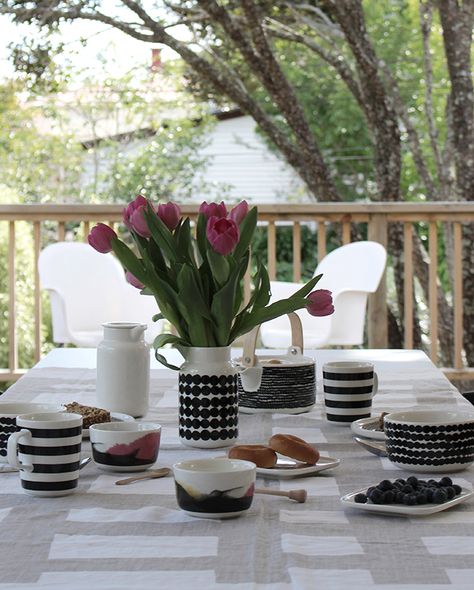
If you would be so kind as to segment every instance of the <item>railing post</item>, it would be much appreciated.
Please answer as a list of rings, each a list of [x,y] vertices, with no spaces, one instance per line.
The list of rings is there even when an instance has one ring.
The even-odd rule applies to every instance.
[[[9,369],[12,374],[18,369],[18,353],[17,330],[17,320],[16,315],[17,311],[16,304],[16,232],[15,221],[9,221],[9,228],[8,255],[8,312],[9,346]]]
[[[267,269],[270,280],[275,281],[277,276],[276,261],[276,227],[274,221],[269,221],[268,226],[267,240],[268,262]]]
[[[378,288],[376,292],[369,296],[368,307],[368,344],[369,348],[388,348],[388,332],[387,309],[387,299],[386,270],[383,275]],[[374,213],[369,216],[368,231],[368,239],[379,243],[387,248],[387,215]]]

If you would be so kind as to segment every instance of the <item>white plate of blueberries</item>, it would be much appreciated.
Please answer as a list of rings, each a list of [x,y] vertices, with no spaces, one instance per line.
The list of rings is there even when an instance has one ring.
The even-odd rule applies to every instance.
[[[450,508],[466,500],[474,495],[474,491],[459,486],[448,477],[444,477],[439,480],[430,479],[430,480],[421,479],[411,476],[405,480],[401,478],[394,481],[385,480],[367,488],[363,488],[344,495],[341,499],[342,506],[381,514],[409,516],[427,516]]]

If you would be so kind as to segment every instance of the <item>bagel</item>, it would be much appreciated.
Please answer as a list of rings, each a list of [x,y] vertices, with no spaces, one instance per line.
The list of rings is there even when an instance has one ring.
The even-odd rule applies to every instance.
[[[290,434],[277,434],[270,437],[269,445],[273,450],[283,455],[308,464],[312,465],[316,464],[320,457],[320,452],[304,440]]]
[[[253,445],[237,445],[231,448],[228,453],[228,458],[247,460],[255,463],[257,467],[266,468],[270,468],[274,467],[277,461],[277,456],[275,451],[269,447],[264,445],[255,444]]]

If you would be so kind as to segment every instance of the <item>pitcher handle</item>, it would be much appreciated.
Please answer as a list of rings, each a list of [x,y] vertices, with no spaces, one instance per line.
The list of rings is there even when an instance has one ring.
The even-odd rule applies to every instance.
[[[255,352],[257,339],[260,327],[260,325],[257,325],[248,333],[244,342],[242,358],[242,365],[245,367],[254,367],[257,361]],[[291,341],[291,347],[300,349],[301,353],[303,353],[303,336],[301,320],[299,316],[294,312],[291,312],[287,314],[290,321],[291,333],[292,340]]]

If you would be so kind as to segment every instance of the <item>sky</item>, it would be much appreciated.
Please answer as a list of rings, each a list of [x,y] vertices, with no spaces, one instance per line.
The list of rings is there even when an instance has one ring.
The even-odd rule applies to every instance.
[[[96,57],[100,53],[106,57],[110,69],[109,74],[118,75],[125,73],[138,64],[151,63],[151,49],[153,45],[133,39],[124,34],[101,23],[95,23],[88,21],[78,21],[74,23],[65,24],[61,25],[62,39],[66,44],[64,59],[68,56],[72,63],[81,67],[87,67],[92,69],[103,70],[103,66]],[[8,17],[0,15],[0,77],[4,79],[13,75],[13,68],[9,60],[8,44],[20,41],[23,37],[37,34],[35,28],[24,25],[19,26],[12,23]],[[171,50],[163,49],[163,59],[169,58],[172,54]],[[83,47],[80,42],[81,38],[87,39],[87,44]]]

